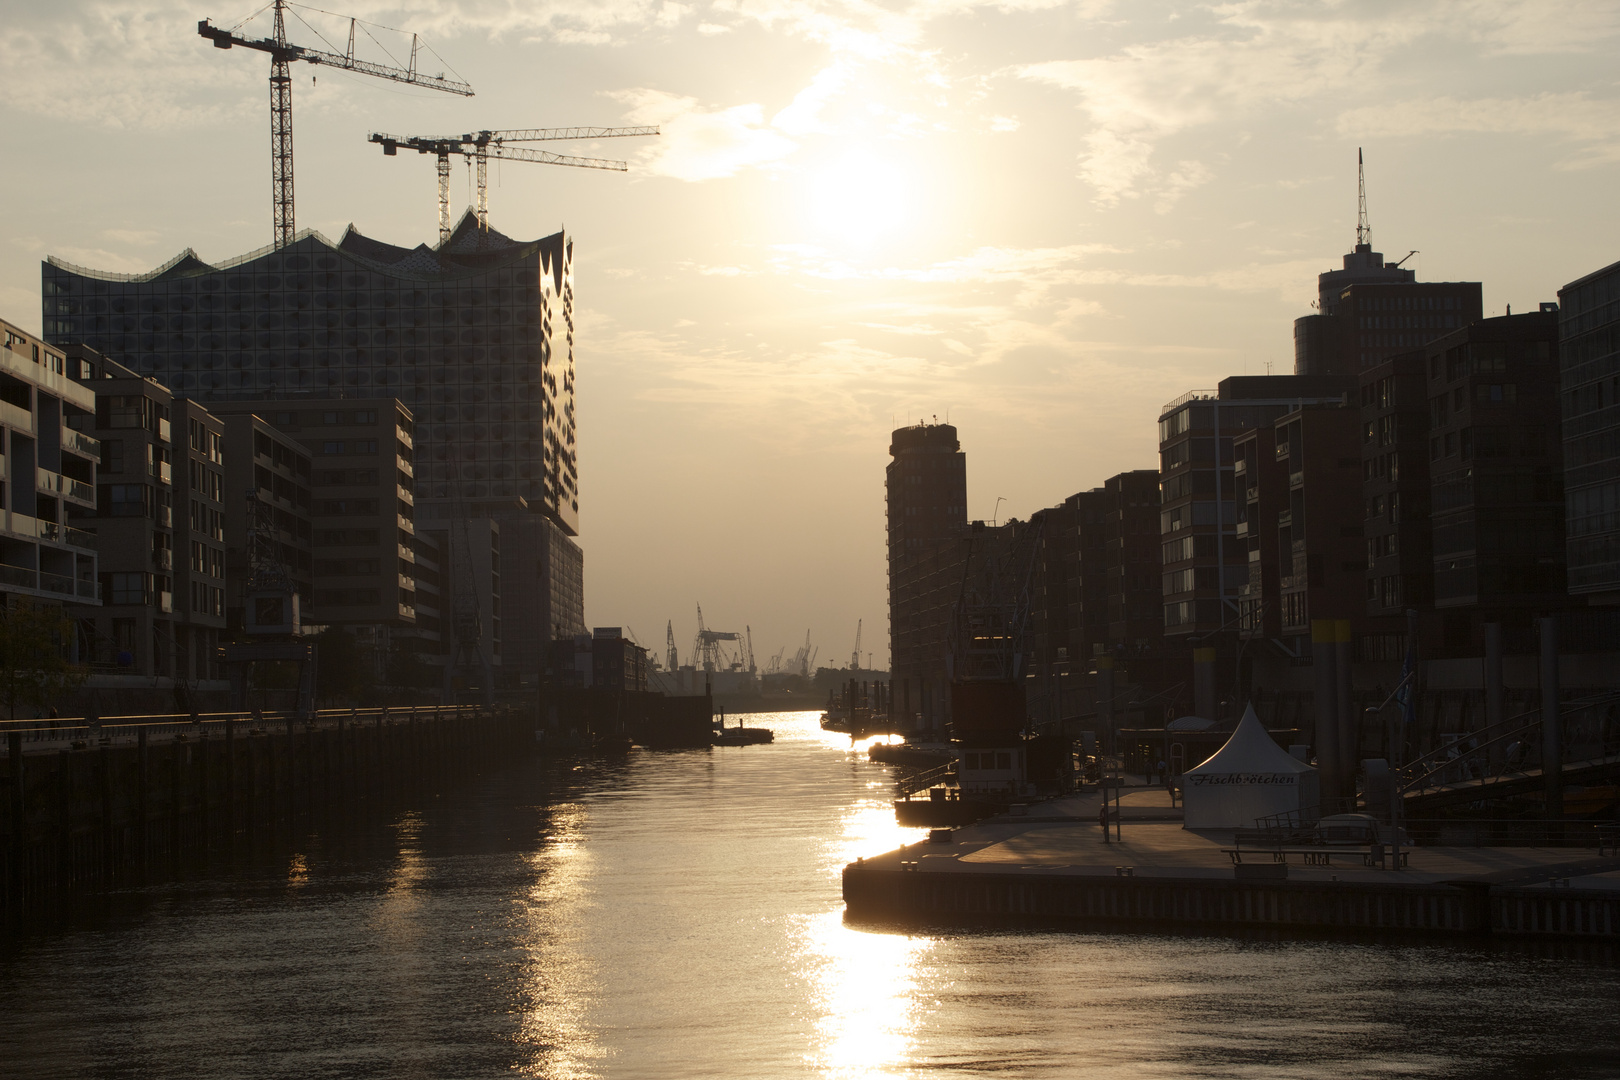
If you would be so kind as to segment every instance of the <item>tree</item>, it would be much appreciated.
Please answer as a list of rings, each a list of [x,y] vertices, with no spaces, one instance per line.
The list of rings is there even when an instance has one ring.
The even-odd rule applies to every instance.
[[[19,708],[43,713],[84,682],[88,675],[88,667],[71,662],[68,645],[73,639],[74,625],[59,606],[43,604],[29,598],[19,598],[12,606],[0,609],[0,702],[10,719],[16,720]]]

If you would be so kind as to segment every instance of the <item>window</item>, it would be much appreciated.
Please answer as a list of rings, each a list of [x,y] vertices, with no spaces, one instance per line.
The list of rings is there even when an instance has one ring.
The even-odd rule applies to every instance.
[[[101,485],[103,516],[120,517],[143,517],[149,515],[150,501],[149,489],[144,484],[112,484]]]
[[[315,512],[323,516],[367,515],[375,515],[378,511],[378,499],[337,499],[335,500],[321,500],[317,504]]]
[[[102,448],[101,469],[110,472],[122,472],[124,468],[124,445],[123,440],[103,440]]]
[[[149,602],[149,576],[143,573],[114,573],[107,575],[109,602],[114,605],[141,605]]]

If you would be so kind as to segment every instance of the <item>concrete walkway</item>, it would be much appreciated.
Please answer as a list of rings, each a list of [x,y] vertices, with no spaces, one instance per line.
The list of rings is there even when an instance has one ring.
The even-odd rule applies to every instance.
[[[915,860],[921,873],[998,872],[1114,877],[1126,866],[1135,877],[1233,879],[1232,862],[1222,849],[1232,847],[1232,830],[1184,830],[1163,786],[1144,786],[1121,793],[1123,840],[1105,844],[1097,821],[1102,799],[1097,792],[1030,805],[1021,815],[1003,815],[952,831],[952,843],[921,842],[865,862],[880,865]],[[1511,847],[1421,847],[1410,850],[1407,870],[1366,868],[1358,855],[1348,851],[1330,866],[1305,866],[1300,855],[1289,856],[1288,880],[1361,882],[1387,884],[1434,884],[1462,879],[1553,888],[1549,879],[1567,877],[1571,888],[1620,891],[1620,858],[1599,859],[1595,849]],[[1270,862],[1264,851],[1245,856],[1245,863]]]

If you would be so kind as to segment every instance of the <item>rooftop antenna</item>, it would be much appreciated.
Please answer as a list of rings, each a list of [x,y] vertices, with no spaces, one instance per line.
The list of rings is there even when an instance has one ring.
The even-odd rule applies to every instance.
[[[1370,246],[1370,228],[1367,211],[1364,174],[1364,165],[1362,149],[1358,147],[1358,220],[1356,244],[1358,249]]]

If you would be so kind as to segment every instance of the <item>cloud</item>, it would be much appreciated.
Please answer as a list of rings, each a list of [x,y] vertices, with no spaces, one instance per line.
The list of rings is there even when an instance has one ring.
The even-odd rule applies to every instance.
[[[1620,12],[1572,0],[1551,0],[1532,9],[1502,0],[1477,0],[1450,5],[1307,3],[1296,0],[1248,0],[1211,8],[1205,26],[1188,27],[1189,20],[1173,23],[1180,36],[1163,40],[1131,43],[1105,56],[1025,64],[1014,69],[1021,78],[1071,91],[1090,122],[1078,171],[1104,207],[1154,192],[1166,208],[1199,179],[1179,167],[1163,180],[1153,157],[1160,142],[1190,129],[1243,119],[1260,111],[1352,96],[1396,96],[1402,87],[1389,69],[1412,48],[1426,41],[1485,54],[1578,51],[1612,36],[1620,25]]]
[[[649,89],[633,89],[609,95],[630,106],[626,118],[637,124],[659,124],[663,135],[645,155],[639,166],[647,172],[691,182],[729,177],[745,169],[769,167],[793,153],[798,144],[764,124],[762,107],[756,103],[706,110],[694,99]]]
[[[1620,160],[1620,101],[1595,99],[1585,92],[1547,93],[1522,98],[1485,98],[1470,100],[1442,97],[1347,110],[1339,114],[1336,126],[1339,134],[1355,137],[1412,137],[1466,133],[1482,133],[1550,136],[1583,145],[1583,154],[1565,165],[1583,165]]]

